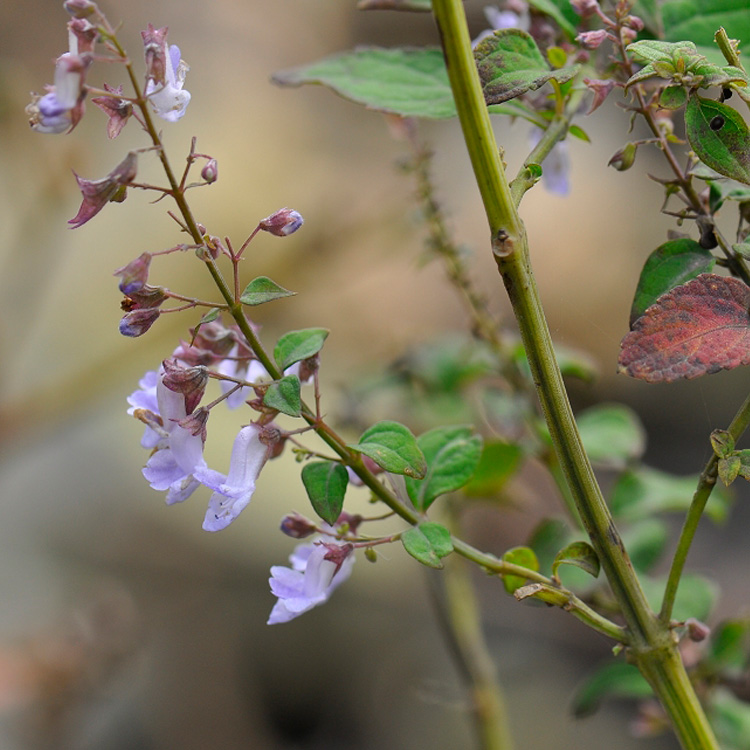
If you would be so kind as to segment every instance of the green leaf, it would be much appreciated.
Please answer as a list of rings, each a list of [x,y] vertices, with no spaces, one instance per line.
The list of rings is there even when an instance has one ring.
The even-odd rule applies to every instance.
[[[520,466],[523,456],[522,448],[516,444],[495,440],[490,440],[484,442],[479,460],[473,475],[464,489],[465,493],[470,496],[491,497],[498,494],[507,482],[516,472]]]
[[[750,449],[745,449],[736,452],[735,454],[740,460],[739,475],[750,482]]]
[[[627,471],[620,475],[612,491],[609,503],[613,514],[616,518],[629,521],[643,519],[660,512],[686,511],[689,507],[698,484],[699,476],[676,476],[650,468],[644,467],[637,470]],[[729,493],[717,486],[712,493],[704,513],[715,522],[723,521],[727,515],[730,499]]]
[[[613,468],[623,468],[630,462],[642,456],[645,449],[646,436],[645,431],[637,415],[629,408],[620,404],[603,404],[588,409],[578,415],[577,420],[581,438],[592,462]]]
[[[687,100],[687,93],[682,86],[670,85],[663,89],[659,97],[659,106],[666,109],[676,110],[684,106]]]
[[[259,305],[269,301],[285,297],[297,295],[296,293],[285,289],[277,284],[269,278],[264,276],[261,276],[256,278],[247,285],[240,298],[241,302],[246,305],[251,306]]]
[[[529,0],[529,5],[538,11],[551,17],[571,40],[577,35],[576,25],[579,19],[573,10],[569,0],[565,0],[562,2],[555,2],[552,0]]]
[[[274,350],[274,357],[280,369],[284,370],[297,362],[310,358],[320,351],[329,333],[328,329],[318,328],[310,328],[290,332],[282,336],[278,341]]]
[[[508,550],[502,556],[503,561],[517,565],[535,572],[539,572],[539,564],[535,553],[530,547],[520,546]],[[506,590],[509,594],[513,594],[517,589],[525,585],[527,579],[523,577],[514,575],[503,575],[503,582]]]
[[[414,436],[407,427],[399,423],[391,421],[382,421],[365,430],[357,444],[350,444],[348,447],[370,458],[383,469],[390,472],[420,479],[425,476],[427,469],[427,464]]]
[[[502,29],[481,41],[474,51],[485,99],[488,105],[500,103],[537,89],[552,78],[562,84],[574,77],[579,69],[579,65],[568,66],[555,70],[551,70],[532,37],[527,33],[518,29]]]
[[[332,526],[340,516],[348,483],[348,474],[344,466],[336,462],[324,461],[319,461],[305,464],[301,473],[302,480],[313,508],[318,516]]]
[[[541,570],[550,570],[559,550],[572,541],[574,537],[573,531],[565,521],[555,518],[543,519],[534,529],[528,540],[528,546],[532,548],[537,556]]]
[[[553,577],[559,580],[557,573],[559,566],[564,564],[574,566],[582,570],[595,578],[599,576],[600,564],[596,553],[591,545],[583,541],[577,541],[568,545],[557,553],[552,565],[552,573]]]
[[[684,238],[669,241],[661,245],[650,254],[641,272],[631,309],[630,318],[631,326],[661,295],[703,273],[708,273],[713,269],[715,262],[714,256],[692,239]]]
[[[740,457],[736,455],[733,455],[726,458],[721,458],[718,462],[717,468],[719,477],[725,486],[729,486],[738,476],[742,465]]]
[[[750,647],[750,621],[746,619],[732,619],[724,622],[711,633],[709,650],[707,654],[709,663],[714,670],[724,672],[729,671],[734,676],[738,676],[746,668]]]
[[[735,449],[735,441],[731,434],[727,430],[716,429],[710,434],[710,439],[713,450],[716,456],[722,458],[726,458],[730,456]]]
[[[321,84],[348,100],[365,105],[369,108],[408,117],[447,118],[457,115],[442,52],[439,48],[404,49],[394,48],[360,47],[353,51],[341,53],[314,63],[276,73],[272,79],[277,85],[298,86],[305,84]]]
[[[727,689],[720,687],[712,691],[709,709],[710,720],[722,750],[747,750],[750,733],[750,705],[737,697]]]
[[[479,462],[482,449],[482,438],[474,433],[471,427],[454,426],[452,427],[438,427],[419,436],[417,443],[427,461],[427,472],[422,480],[406,477],[406,489],[416,509],[426,510],[438,496],[454,491],[465,485],[474,473]]]
[[[208,323],[213,321],[219,318],[221,312],[220,308],[212,308],[202,316],[197,327],[196,325],[196,330],[201,326]]]
[[[293,417],[299,417],[301,412],[300,381],[297,375],[290,375],[284,377],[280,380],[269,385],[263,399],[263,404],[266,406]]]
[[[659,560],[664,550],[669,537],[667,526],[661,519],[649,518],[622,529],[622,540],[636,571],[645,573],[649,571]]]
[[[691,94],[685,111],[686,133],[692,149],[704,163],[719,173],[743,183],[750,184],[750,131],[741,115],[731,107],[722,103]]]
[[[713,40],[716,30],[722,26],[726,28],[730,37],[745,40],[750,39],[750,14],[745,0],[665,0],[661,5],[664,32],[667,40],[676,42],[684,39],[688,39],[703,47],[714,48]]]
[[[674,620],[683,621],[691,617],[701,621],[707,621],[718,598],[719,589],[716,583],[704,577],[692,574],[686,574],[681,578],[675,601],[672,615]],[[661,606],[666,585],[666,578],[661,577],[641,576],[642,587],[650,606],[658,612]]]
[[[409,529],[401,535],[401,540],[406,552],[423,564],[433,568],[439,569],[443,568],[442,558],[454,551],[449,531],[439,524],[431,522],[425,522]]]
[[[610,662],[595,672],[577,691],[573,698],[572,711],[577,718],[589,715],[595,712],[605,698],[612,697],[640,699],[644,699],[653,695],[651,687],[635,666],[624,662]]]

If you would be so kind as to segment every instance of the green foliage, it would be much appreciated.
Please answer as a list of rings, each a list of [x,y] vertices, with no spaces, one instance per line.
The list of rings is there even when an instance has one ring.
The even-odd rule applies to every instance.
[[[645,431],[637,415],[629,408],[620,404],[603,404],[591,408],[579,414],[577,419],[580,435],[589,456],[593,462],[612,468],[623,468],[631,462],[641,457],[645,449]]]
[[[329,333],[328,329],[318,328],[310,328],[290,332],[282,336],[278,341],[274,350],[274,357],[280,369],[283,370],[298,362],[316,355],[322,348]]]
[[[410,498],[417,509],[426,511],[438,496],[457,490],[469,481],[477,467],[482,451],[482,438],[473,432],[473,428],[464,426],[438,427],[419,436],[417,443],[427,463],[427,471],[422,479],[405,478],[406,486]]]
[[[644,699],[652,696],[652,690],[648,683],[635,666],[624,662],[611,662],[600,668],[580,686],[573,697],[572,710],[575,716],[582,717],[594,713],[599,707],[602,701],[607,698],[619,698]]]
[[[635,570],[639,572],[649,572],[658,561],[664,552],[669,536],[667,526],[663,520],[655,518],[647,518],[641,521],[632,524],[622,530],[621,536]]]
[[[686,133],[691,146],[701,161],[719,173],[745,184],[750,184],[750,131],[743,118],[737,111],[725,104],[712,100],[693,95],[689,99],[685,113]]]
[[[690,505],[698,482],[699,476],[683,476],[679,477],[647,467],[624,471],[616,482],[612,490],[609,503],[614,517],[623,520],[641,520],[663,512],[685,512]],[[716,522],[723,521],[727,515],[730,501],[729,494],[717,487],[713,492],[705,510],[706,515]]]
[[[674,605],[672,615],[675,620],[682,621],[692,618],[702,621],[708,620],[719,596],[719,588],[714,582],[704,577],[693,574],[685,574],[681,578]],[[666,584],[666,579],[646,576],[641,576],[641,585],[652,609],[658,611],[661,606]]]
[[[641,272],[631,309],[630,318],[631,325],[661,296],[675,287],[686,282],[702,273],[707,273],[713,270],[715,259],[713,255],[694,240],[683,238],[665,242],[650,254]]]
[[[533,38],[527,33],[518,29],[501,29],[482,41],[476,48],[474,53],[485,99],[488,104],[498,104],[539,88],[545,83],[552,79],[562,83],[574,77],[581,66],[575,65],[552,70],[538,48]]]
[[[419,479],[425,476],[427,469],[427,464],[424,456],[417,443],[416,439],[409,429],[400,423],[389,421],[381,421],[368,429],[362,434],[358,443],[348,445],[351,449],[369,457],[380,467],[394,474],[400,474]]]
[[[750,648],[750,619],[732,619],[722,622],[711,634],[709,648],[702,666],[708,666],[712,671],[734,678],[740,677],[747,667]]]
[[[539,572],[539,563],[534,550],[529,547],[523,546],[519,546],[508,550],[502,555],[502,560],[535,572]],[[503,581],[506,591],[511,595],[518,589],[525,585],[527,579],[521,576],[511,574],[503,575]]]
[[[578,34],[576,27],[580,20],[578,16],[575,12],[569,0],[529,0],[529,5],[536,10],[551,17],[569,38],[572,39]]]
[[[568,565],[575,566],[594,578],[598,577],[600,570],[600,563],[596,553],[589,543],[582,541],[577,541],[569,544],[557,553],[552,564],[552,574],[555,579],[558,579],[558,568],[562,565]]]
[[[313,508],[318,515],[330,525],[334,524],[340,515],[342,510],[346,489],[348,485],[348,474],[346,470],[340,463],[328,461],[316,461],[304,465],[301,474],[302,480]]]
[[[301,413],[301,399],[300,392],[301,388],[300,381],[297,375],[289,375],[276,382],[270,384],[263,398],[263,404],[266,406],[293,417],[298,417]]]
[[[361,47],[355,50],[334,55],[314,63],[276,73],[272,80],[279,85],[298,86],[305,84],[321,84],[345,98],[373,109],[407,117],[446,118],[455,116],[456,111],[441,50],[437,48],[412,49]]]
[[[721,26],[725,27],[731,37],[743,40],[750,40],[750,18],[745,0],[665,0],[661,4],[661,12],[663,20],[663,27],[666,39],[674,43],[687,38],[702,47],[701,51],[712,50],[706,54],[716,56],[713,40],[716,30]]]
[[[426,566],[438,569],[443,568],[442,559],[453,551],[453,545],[449,531],[440,524],[432,522],[424,522],[405,531],[401,536],[401,541],[407,553]]]
[[[718,688],[711,696],[709,715],[712,725],[723,750],[748,750],[750,746],[750,705],[737,697],[726,688]]]
[[[239,300],[244,304],[250,306],[256,306],[272,300],[295,295],[297,293],[285,289],[269,278],[264,276],[260,276],[251,281],[246,287]]]
[[[465,495],[488,498],[498,495],[511,477],[515,474],[521,464],[523,457],[523,450],[519,445],[499,440],[485,440],[483,444],[481,454],[473,475],[464,488]]]

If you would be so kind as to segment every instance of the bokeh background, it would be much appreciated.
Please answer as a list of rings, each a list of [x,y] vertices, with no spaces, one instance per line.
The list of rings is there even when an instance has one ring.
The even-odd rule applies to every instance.
[[[54,0],[6,0],[0,11],[0,581],[0,746],[9,750],[201,750],[205,748],[451,748],[472,746],[463,687],[433,618],[423,570],[393,548],[374,566],[360,559],[350,581],[328,604],[287,625],[264,625],[273,602],[267,583],[269,566],[284,563],[294,543],[277,531],[282,514],[308,504],[290,457],[267,465],[252,504],[229,529],[214,535],[201,531],[203,495],[171,509],[142,480],[141,425],[125,416],[126,400],[141,375],[170,353],[193,319],[168,315],[142,340],[118,336],[119,298],[112,272],[144,251],[169,247],[181,240],[163,207],[137,191],[75,232],[65,226],[81,200],[70,170],[90,178],[104,176],[129,149],[145,145],[134,123],[114,142],[107,141],[103,115],[92,106],[74,134],[54,137],[29,132],[24,111],[30,93],[51,81],[54,58],[66,49],[66,14]],[[465,314],[437,264],[421,264],[423,231],[415,218],[411,181],[394,166],[406,153],[381,118],[316,87],[285,91],[268,83],[272,73],[360,44],[436,44],[436,32],[429,16],[357,12],[350,1],[173,0],[101,3],[135,59],[140,56],[140,28],[166,25],[191,67],[186,84],[193,98],[184,120],[163,128],[171,159],[179,164],[192,138],[219,162],[219,182],[191,195],[196,215],[212,232],[240,243],[262,217],[287,204],[307,219],[303,230],[283,241],[264,234],[252,244],[247,273],[268,275],[300,295],[257,310],[267,342],[289,329],[315,325],[333,330],[325,349],[326,411],[335,415],[337,386],[381,369],[414,343],[465,329]],[[645,174],[664,172],[655,155],[641,149],[635,169],[620,175],[605,164],[627,138],[628,113],[605,106],[584,122],[593,143],[571,140],[572,192],[564,199],[535,188],[522,204],[538,280],[556,341],[590,351],[602,372],[597,383],[573,391],[578,408],[602,399],[620,399],[637,410],[649,430],[648,463],[677,472],[697,472],[709,455],[709,430],[727,424],[748,386],[744,369],[672,386],[648,386],[615,376],[615,363],[640,265],[674,223],[658,213],[662,192]],[[586,674],[608,655],[608,644],[559,611],[519,606],[493,581],[477,578],[489,640],[506,691],[518,748],[635,747],[628,729],[630,707],[613,703],[585,721],[569,716],[570,695]],[[472,274],[498,310],[507,311],[502,286],[491,261],[483,216],[456,121],[426,123],[421,131],[439,153],[433,166],[438,192],[459,240],[476,249]],[[745,537],[747,492],[742,488],[729,526],[702,526],[690,568],[717,577],[723,592],[717,617],[744,610],[749,599]],[[540,487],[501,521],[480,507],[473,525],[479,539],[497,554],[521,541],[535,520],[555,507],[551,487]],[[186,294],[210,295],[205,273],[188,254],[157,263],[152,279]],[[498,119],[497,133],[512,172],[528,151],[527,128]],[[224,463],[241,417],[211,418],[212,466]],[[474,32],[483,29],[482,2],[467,2]],[[144,155],[138,179],[159,179],[154,160]],[[118,69],[97,66],[93,81],[117,82]],[[668,738],[641,741],[650,749],[676,747]],[[349,493],[355,508],[367,498]]]

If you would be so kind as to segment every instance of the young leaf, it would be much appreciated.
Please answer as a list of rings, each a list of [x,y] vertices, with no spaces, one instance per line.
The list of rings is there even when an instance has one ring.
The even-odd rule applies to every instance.
[[[714,47],[713,42],[715,32],[721,25],[730,30],[733,37],[743,40],[750,39],[750,16],[747,12],[747,6],[743,0],[664,0],[661,6],[665,36],[671,41],[689,39],[703,47]]]
[[[520,546],[508,550],[502,556],[502,560],[528,569],[538,573],[539,570],[539,564],[535,553],[530,547]],[[507,592],[512,594],[526,583],[527,579],[523,577],[514,575],[503,575],[503,582]]]
[[[319,517],[332,526],[341,514],[348,481],[348,474],[345,468],[339,463],[327,461],[318,461],[305,464],[301,473],[302,480],[313,508]]]
[[[453,547],[450,534],[446,528],[437,523],[425,522],[409,529],[401,535],[401,540],[406,552],[423,564],[433,568],[439,569],[443,568],[442,558],[453,552]]]
[[[408,117],[447,118],[457,115],[442,52],[439,48],[402,49],[390,49],[371,47],[361,47],[352,51],[335,55],[314,63],[276,73],[272,79],[277,85],[298,86],[305,84],[322,84],[348,100],[365,105],[369,108]]]
[[[698,483],[699,476],[676,476],[650,468],[643,467],[636,470],[623,472],[618,478],[609,497],[609,504],[613,514],[618,520],[631,521],[645,519],[662,512],[685,512],[690,505]],[[720,522],[726,519],[731,498],[726,491],[717,486],[712,493],[704,513],[715,522]]]
[[[590,575],[595,578],[599,576],[600,564],[597,555],[591,545],[583,541],[577,541],[568,545],[557,554],[552,565],[552,574],[554,578],[558,578],[557,572],[560,565],[566,564],[576,566]]]
[[[247,285],[240,298],[241,302],[246,305],[251,306],[259,305],[272,300],[295,295],[297,293],[285,289],[277,284],[269,278],[264,276],[261,276],[256,278]]]
[[[688,281],[703,273],[711,272],[715,263],[714,256],[692,239],[685,238],[669,241],[661,245],[650,254],[641,272],[631,309],[630,318],[630,327],[661,296],[675,287]]]
[[[736,455],[732,455],[725,458],[721,458],[718,462],[717,468],[719,477],[725,486],[729,486],[738,476],[742,465],[740,457]]]
[[[750,131],[741,115],[730,106],[710,99],[706,99],[693,94],[689,98],[685,113],[686,135],[694,152],[705,164],[721,174],[746,184],[750,184]]]
[[[554,77],[560,84],[574,77],[579,69],[579,65],[568,66],[552,71],[532,37],[522,30],[510,28],[497,31],[482,41],[476,48],[474,52],[485,98],[488,105],[500,103],[537,89]]]
[[[310,328],[290,332],[282,336],[278,341],[274,350],[274,357],[280,369],[284,370],[297,362],[313,356],[321,350],[329,332],[326,328]]]
[[[711,433],[710,438],[711,444],[715,455],[721,458],[726,458],[730,456],[735,449],[735,441],[731,434],[726,430],[716,429]]]
[[[689,379],[750,363],[750,288],[738,279],[710,274],[703,274],[665,294],[634,323],[633,330],[624,337],[618,362],[619,371],[647,382],[672,382],[678,379]]]
[[[639,699],[648,698],[653,694],[651,687],[635,666],[624,662],[611,662],[598,670],[578,689],[573,699],[572,711],[577,718],[593,714],[599,707],[603,699],[607,697],[621,697]]]
[[[427,468],[427,464],[414,436],[404,425],[391,421],[382,421],[367,429],[362,435],[358,443],[349,445],[348,447],[369,457],[382,468],[394,474],[401,474],[419,479],[425,476]]]
[[[642,456],[645,449],[646,436],[645,431],[636,413],[622,404],[602,404],[586,410],[578,416],[578,425],[582,440],[592,461],[611,468],[624,468],[629,462]]]
[[[280,381],[270,384],[263,398],[263,404],[266,406],[293,417],[300,417],[301,405],[300,391],[301,385],[298,375],[290,375],[282,378]]]
[[[482,439],[469,427],[459,426],[457,427],[438,427],[419,436],[417,443],[427,462],[427,473],[422,480],[406,478],[407,491],[415,507],[425,511],[438,496],[458,489],[468,482],[475,470],[480,459],[482,448]]]

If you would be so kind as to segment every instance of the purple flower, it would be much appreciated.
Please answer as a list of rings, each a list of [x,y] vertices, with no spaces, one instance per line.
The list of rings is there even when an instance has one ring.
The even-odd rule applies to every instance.
[[[349,577],[355,559],[350,546],[327,543],[314,542],[297,546],[289,559],[292,567],[272,566],[269,582],[272,592],[278,599],[272,610],[267,623],[272,624],[287,622],[318,605],[325,603],[335,589]]]
[[[512,10],[501,10],[495,6],[485,6],[484,11],[485,17],[491,28],[483,30],[472,42],[473,49],[482,41],[493,34],[497,30],[512,28],[517,28],[525,31],[529,31],[530,19],[528,8],[526,7],[519,13]]]
[[[229,472],[226,476],[205,466],[197,467],[193,473],[196,479],[213,490],[203,524],[205,530],[215,532],[228,526],[248,504],[254,492],[257,478],[268,457],[268,447],[262,439],[263,431],[258,424],[250,424],[240,430],[234,442],[231,455]]]
[[[295,210],[285,207],[275,212],[262,220],[259,224],[260,229],[280,237],[287,236],[297,231],[303,225],[304,220],[300,213]]]
[[[56,61],[54,83],[43,97],[37,96],[26,109],[32,129],[40,133],[59,134],[72,130],[82,117],[83,111],[85,73],[91,60],[90,56],[82,57],[69,51],[60,56]]]
[[[148,69],[148,79],[145,92],[158,115],[169,122],[175,122],[183,117],[191,98],[190,93],[182,88],[189,67],[181,58],[179,48],[175,45],[167,47],[166,42],[167,28],[155,29],[150,23],[147,31],[142,32]]]
[[[75,217],[68,221],[72,228],[78,228],[96,215],[109,201],[122,202],[125,198],[126,187],[135,179],[137,168],[137,153],[129,152],[125,159],[104,178],[99,180],[87,180],[75,175],[77,181],[83,197],[82,203]]]

